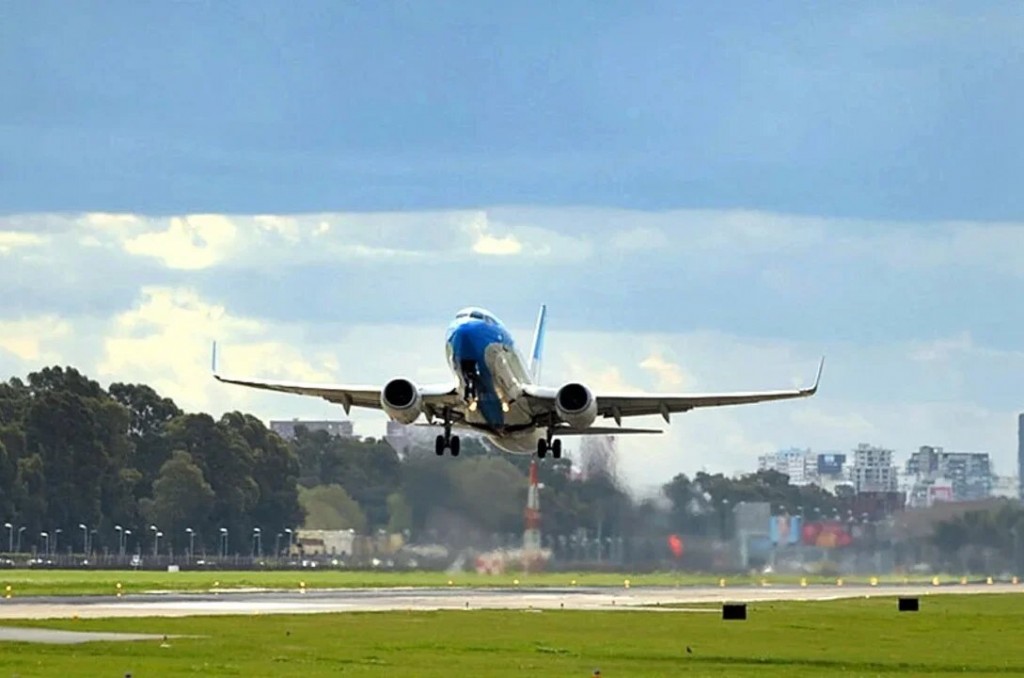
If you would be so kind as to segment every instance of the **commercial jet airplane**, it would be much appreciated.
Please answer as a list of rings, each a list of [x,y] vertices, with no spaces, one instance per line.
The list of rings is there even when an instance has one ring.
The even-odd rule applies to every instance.
[[[453,426],[481,432],[509,453],[561,457],[561,437],[596,434],[613,435],[662,432],[655,429],[622,428],[623,417],[659,415],[670,424],[670,415],[701,407],[724,406],[812,396],[817,390],[824,361],[820,362],[813,386],[804,389],[722,394],[668,394],[594,393],[583,383],[569,382],[556,389],[539,385],[545,332],[546,306],[542,306],[538,315],[528,364],[524,363],[508,330],[494,315],[481,308],[471,307],[460,310],[447,330],[446,354],[455,382],[436,385],[419,385],[404,377],[394,378],[381,387],[301,383],[224,377],[217,372],[216,343],[213,348],[213,376],[221,382],[286,393],[314,396],[342,405],[347,415],[353,406],[383,410],[394,421],[409,425],[424,415],[428,426],[443,426],[443,434],[436,436],[436,455],[459,455],[460,438],[452,433]],[[616,426],[593,426],[598,417],[615,420]]]

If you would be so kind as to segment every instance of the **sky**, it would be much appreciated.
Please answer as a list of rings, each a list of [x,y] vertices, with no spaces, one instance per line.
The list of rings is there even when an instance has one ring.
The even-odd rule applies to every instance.
[[[550,305],[545,380],[581,379],[594,388],[699,391],[788,387],[810,383],[819,355],[828,357],[820,393],[811,400],[700,411],[676,417],[666,435],[621,440],[620,467],[632,488],[651,488],[678,472],[751,470],[760,454],[791,446],[841,452],[866,442],[893,448],[902,459],[921,444],[992,453],[999,473],[1015,472],[1016,413],[1024,408],[1024,324],[1015,304],[1024,290],[1024,130],[1023,5],[1010,2],[717,3],[675,2],[310,2],[304,3],[3,3],[0,12],[0,375],[13,377],[50,364],[74,365],[101,381],[147,381],[188,409],[219,413],[239,407],[268,418],[339,416],[340,409],[310,398],[256,393],[210,382],[209,345],[219,340],[223,371],[239,375],[381,384],[393,376],[445,381],[443,330],[458,307],[481,304],[503,318],[525,346],[539,303]],[[354,413],[358,433],[380,435],[384,416]]]

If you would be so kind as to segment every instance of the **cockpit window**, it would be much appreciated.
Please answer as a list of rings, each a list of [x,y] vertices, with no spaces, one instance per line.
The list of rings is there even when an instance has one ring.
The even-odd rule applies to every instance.
[[[492,325],[497,325],[498,323],[497,319],[482,309],[474,308],[468,308],[458,311],[455,317],[457,319],[471,318],[476,320],[480,320]]]

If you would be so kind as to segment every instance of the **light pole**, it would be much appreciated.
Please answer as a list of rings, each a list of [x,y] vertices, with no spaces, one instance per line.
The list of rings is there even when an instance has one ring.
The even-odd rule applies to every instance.
[[[275,545],[274,554],[275,558],[280,558],[281,553],[279,544],[280,540],[284,533],[278,532],[275,537]]]
[[[154,533],[154,539],[153,554],[155,558],[158,554],[158,544],[159,536],[158,538],[159,530],[155,525],[151,525],[149,529]]]
[[[26,526],[21,526],[18,530],[17,545],[16,550],[19,554],[21,551],[21,536],[23,532],[27,529]]]
[[[220,528],[221,542],[221,556],[226,558],[227,552],[228,529],[225,527]]]
[[[8,552],[13,552],[13,543],[14,541],[13,536],[14,532],[13,525],[9,522],[4,523],[4,527],[8,529],[9,533],[9,545]]]
[[[257,527],[253,527],[253,557],[257,557],[261,555],[262,548],[261,539],[261,528]]]
[[[51,552],[52,554],[56,554],[58,549],[58,542],[59,536],[62,532],[62,528],[58,528],[54,530],[53,537],[53,546]]]
[[[118,535],[118,552],[119,556],[124,556],[124,528],[120,525],[115,525],[114,528]]]
[[[158,530],[155,534],[154,549],[154,555],[158,555],[158,551],[159,539],[164,536],[162,531]]]
[[[82,530],[83,536],[83,553],[88,555],[89,551],[88,528],[84,523],[81,523],[77,526]]]
[[[290,528],[285,528],[284,532],[288,535],[288,541],[286,554],[290,556],[291,554],[291,550],[293,543],[293,530]]]
[[[125,529],[123,533],[124,535],[124,545],[122,548],[122,554],[123,556],[127,549],[127,539],[133,532],[129,529]]]
[[[44,555],[49,555],[49,534],[45,531],[40,533],[40,537],[45,540],[44,545],[45,543],[44,550]]]
[[[188,560],[191,562],[194,552],[194,538],[195,534],[193,528],[190,527],[185,530],[189,537],[189,545]]]

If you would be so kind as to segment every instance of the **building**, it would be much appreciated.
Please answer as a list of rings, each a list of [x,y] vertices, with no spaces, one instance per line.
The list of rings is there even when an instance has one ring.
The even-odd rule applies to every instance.
[[[892,450],[861,443],[853,452],[854,461],[853,468],[853,485],[857,493],[894,493],[898,491],[898,477],[897,470],[893,463],[893,454]]]
[[[915,507],[930,506],[937,501],[950,501],[963,502],[988,498],[992,495],[993,477],[990,455],[985,453],[946,452],[942,447],[924,446],[911,455],[906,464],[906,477],[908,489],[908,503]]]
[[[310,431],[327,431],[330,435],[349,438],[354,437],[352,422],[348,420],[322,421],[308,421],[296,419],[285,421],[270,421],[270,429],[286,440],[293,440],[296,436],[295,429],[301,426]]]
[[[758,471],[774,471],[788,476],[790,484],[797,485],[805,485],[817,479],[817,459],[810,449],[791,448],[758,457]]]

